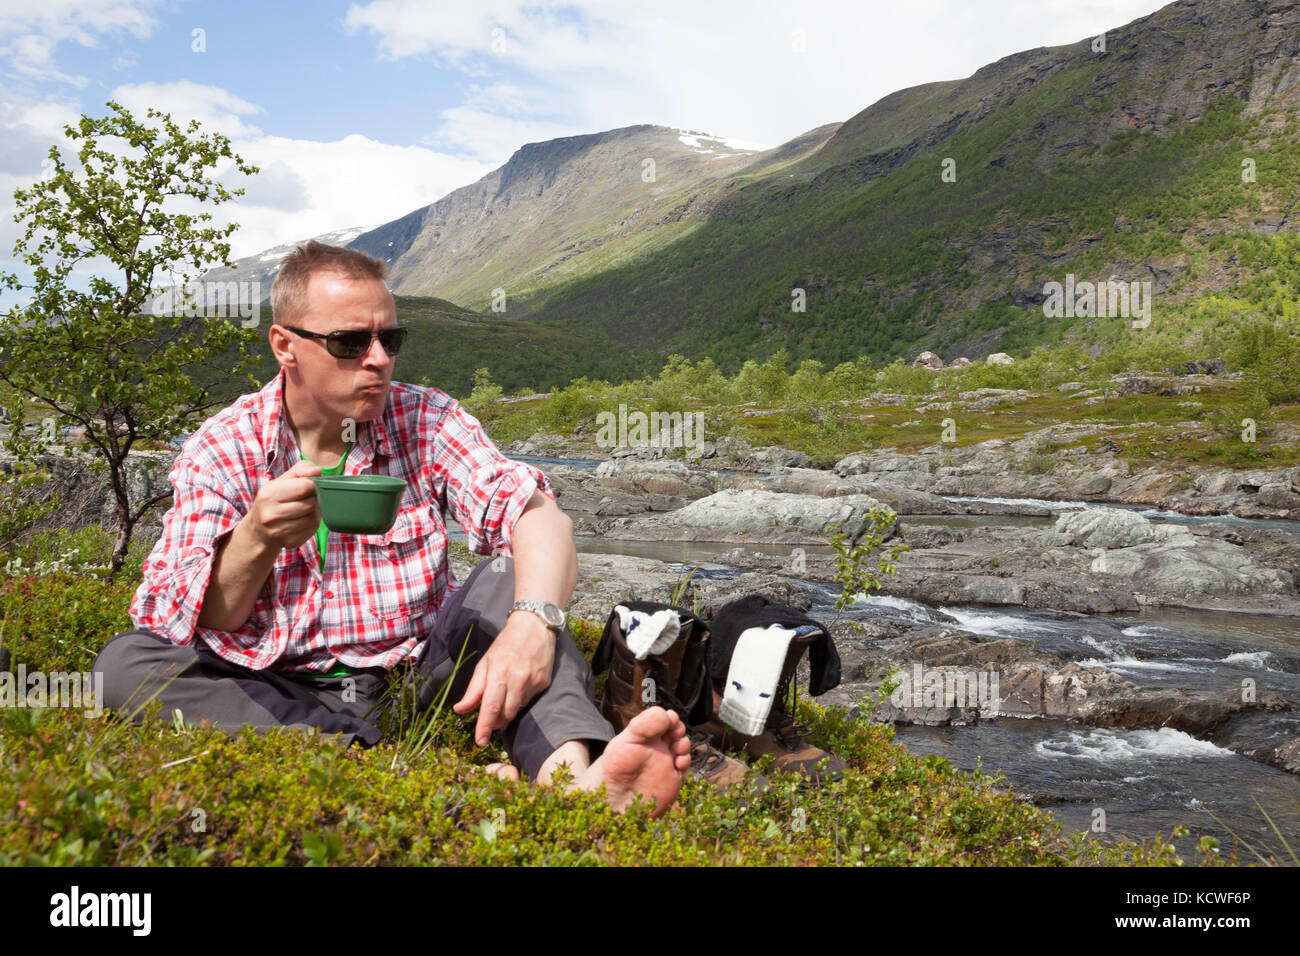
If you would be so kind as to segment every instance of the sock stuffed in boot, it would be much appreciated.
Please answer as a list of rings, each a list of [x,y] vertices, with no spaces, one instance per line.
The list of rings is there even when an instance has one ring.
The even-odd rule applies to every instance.
[[[637,660],[642,660],[651,655],[661,654],[669,649],[678,638],[681,628],[680,618],[675,610],[665,609],[652,613],[633,611],[622,605],[617,605],[614,610],[618,614],[625,641]]]
[[[736,642],[718,715],[723,721],[742,734],[753,736],[762,733],[771,710],[790,642],[796,635],[796,630],[774,624],[763,628],[749,628],[740,635]]]

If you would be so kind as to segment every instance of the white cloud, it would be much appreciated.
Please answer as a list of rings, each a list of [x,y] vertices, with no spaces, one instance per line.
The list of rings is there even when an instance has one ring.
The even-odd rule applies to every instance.
[[[85,77],[63,73],[55,62],[56,47],[64,41],[85,46],[95,46],[102,34],[127,33],[139,39],[147,38],[157,24],[152,12],[163,0],[0,0],[0,42],[0,54],[5,57],[6,73],[29,80],[65,83],[81,88],[88,84]]]
[[[317,142],[268,136],[233,144],[244,159],[282,178],[291,174],[306,200],[290,212],[265,204],[265,193],[254,195],[261,187],[251,186],[248,197],[222,207],[225,215],[241,224],[232,241],[232,255],[239,257],[254,254],[272,246],[354,226],[378,224],[401,217],[488,173],[490,166],[417,146],[393,146],[354,134],[334,142]],[[247,177],[237,176],[230,185],[250,184]]]
[[[0,52],[9,57],[9,68],[14,73],[30,79],[64,82],[79,87],[84,87],[87,82],[85,77],[68,75],[58,70],[53,61],[52,52],[56,41],[48,37],[34,34],[26,34],[17,37],[7,45],[0,48]]]
[[[231,136],[233,151],[264,171],[251,179],[234,170],[228,160],[212,174],[231,187],[245,186],[246,196],[218,207],[207,207],[217,224],[237,221],[241,227],[232,238],[232,257],[249,256],[276,245],[350,227],[379,224],[407,214],[488,173],[492,166],[418,146],[393,146],[357,134],[326,142],[266,136],[243,119],[261,109],[219,88],[188,83],[134,85],[117,89],[112,95],[142,119],[146,106],[153,104],[172,112],[177,123],[194,118]],[[22,227],[12,222],[14,188],[29,186],[41,175],[41,160],[51,144],[64,142],[63,125],[79,119],[76,109],[53,102],[33,102],[0,89],[0,271],[15,268],[10,253]],[[169,208],[195,212],[198,207],[179,202]],[[88,263],[77,274],[89,273],[94,267]]]
[[[470,157],[490,168],[500,165],[523,144],[534,142],[541,142],[576,133],[574,129],[566,124],[529,120],[464,106],[443,110],[443,123],[423,140],[426,145],[446,150],[454,154]]]
[[[0,0],[0,36],[22,33],[37,33],[55,40],[68,40],[87,46],[94,45],[98,34],[125,31],[139,38],[148,37],[158,22],[152,12],[162,4],[162,0]]]
[[[913,0],[901,6],[891,0],[845,3],[826,0],[750,0],[715,3],[681,0],[629,3],[616,0],[576,0],[563,4],[522,0],[487,0],[469,7],[440,0],[375,0],[350,6],[343,22],[347,29],[372,35],[381,58],[426,57],[490,81],[469,88],[465,103],[447,110],[428,142],[502,162],[524,139],[511,140],[512,130],[553,129],[562,135],[651,122],[778,144],[824,123],[845,120],[892,91],[927,82],[965,77],[989,62],[1023,49],[1076,42],[1159,9],[1163,0],[1115,0],[1081,3],[1071,0],[1012,0],[994,5],[948,0]],[[513,93],[492,107],[474,100],[493,88]],[[529,115],[516,107],[539,96],[551,109]]]
[[[166,83],[144,83],[119,86],[113,91],[112,98],[134,113],[137,119],[142,119],[151,106],[171,114],[173,121],[183,126],[191,120],[198,120],[207,132],[219,132],[233,139],[261,135],[261,129],[243,122],[242,115],[261,113],[260,108],[222,88],[185,81]]]

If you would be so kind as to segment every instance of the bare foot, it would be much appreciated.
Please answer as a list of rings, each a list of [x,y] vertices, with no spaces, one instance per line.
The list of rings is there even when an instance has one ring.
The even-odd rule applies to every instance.
[[[584,790],[595,790],[604,784],[609,804],[618,812],[624,811],[638,795],[651,797],[655,802],[654,817],[661,816],[673,803],[682,785],[684,772],[690,767],[690,746],[685,727],[677,713],[653,706],[634,717],[623,731],[607,744],[602,755],[575,779],[572,786]]]
[[[517,781],[521,780],[519,770],[512,765],[504,763],[492,763],[483,768],[483,772],[492,774],[501,780]]]

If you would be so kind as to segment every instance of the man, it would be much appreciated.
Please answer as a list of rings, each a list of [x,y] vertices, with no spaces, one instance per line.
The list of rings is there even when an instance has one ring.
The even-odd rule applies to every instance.
[[[514,767],[493,766],[500,775],[518,779],[520,770],[545,783],[565,764],[577,789],[606,789],[610,803],[621,810],[639,794],[651,796],[660,814],[674,801],[691,757],[679,715],[654,707],[616,736],[592,704],[590,672],[562,623],[578,575],[571,522],[559,509],[543,472],[503,457],[472,418],[445,392],[392,382],[395,357],[404,339],[382,261],[360,253],[310,241],[287,257],[273,285],[270,345],[282,369],[275,380],[208,420],[185,444],[170,473],[176,494],[130,610],[135,630],[115,637],[98,655],[109,708],[129,712],[154,695],[193,723],[204,718],[233,733],[243,725],[312,727],[372,746],[382,737],[372,720],[392,667],[410,666],[426,707],[449,679],[455,713],[478,711],[474,738],[480,747],[501,730]],[[322,523],[311,476],[332,471],[396,475],[408,481],[397,522],[385,535],[332,535]],[[497,554],[456,587],[448,572],[444,515],[448,511],[465,528],[472,551]]]

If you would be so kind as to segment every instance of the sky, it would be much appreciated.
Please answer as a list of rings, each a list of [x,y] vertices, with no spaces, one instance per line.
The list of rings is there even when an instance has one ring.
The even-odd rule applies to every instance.
[[[969,75],[985,64],[1021,50],[1077,42],[1151,13],[1164,4],[1155,0],[856,0],[578,0],[566,3],[506,0],[372,0],[352,3],[210,0],[0,0],[0,270],[30,276],[14,259],[13,191],[41,178],[43,157],[80,115],[104,116],[112,99],[141,117],[151,105],[230,137],[236,153],[262,170],[252,180],[225,170],[222,180],[247,187],[247,195],[214,211],[219,220],[239,222],[231,247],[235,258],[331,231],[389,222],[487,174],[525,143],[646,123],[704,132],[771,147],[823,124],[845,120],[896,89]]]

